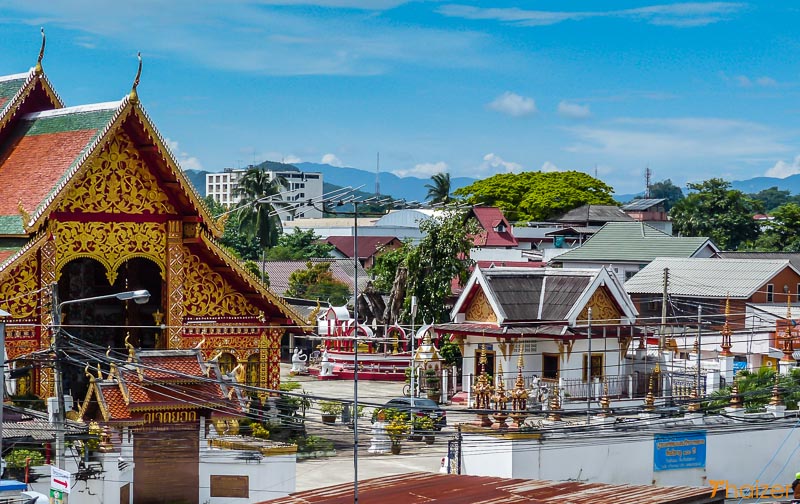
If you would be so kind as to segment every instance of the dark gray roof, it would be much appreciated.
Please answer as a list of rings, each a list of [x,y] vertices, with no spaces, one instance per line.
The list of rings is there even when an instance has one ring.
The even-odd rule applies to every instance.
[[[634,219],[623,211],[620,207],[612,205],[585,205],[569,211],[557,219],[558,222],[565,223],[582,223],[587,225],[591,223],[622,222],[633,221]]]
[[[583,292],[593,279],[596,272],[578,270],[573,274],[566,273],[562,270],[557,272],[541,269],[498,269],[482,269],[484,276],[488,284],[488,288],[493,294],[505,316],[506,322],[541,320],[564,320]],[[539,305],[542,304],[541,318],[539,313]]]
[[[2,426],[5,443],[21,442],[26,440],[40,442],[54,441],[56,428],[53,424],[49,423],[47,413],[13,406],[5,404]],[[66,420],[66,435],[85,433],[88,428],[87,424]]]
[[[574,235],[578,235],[582,234],[586,235],[593,234],[600,230],[602,226],[569,226],[557,230],[551,231],[546,233],[545,236]]]
[[[651,198],[649,199],[636,199],[622,206],[623,211],[643,211],[660,204],[666,201],[666,198]]]
[[[724,259],[788,259],[791,265],[800,271],[800,253],[792,252],[725,252],[721,251],[716,254],[717,257]]]

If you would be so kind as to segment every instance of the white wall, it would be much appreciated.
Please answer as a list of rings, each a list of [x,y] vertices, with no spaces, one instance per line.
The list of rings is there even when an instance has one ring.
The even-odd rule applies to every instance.
[[[688,423],[654,426],[649,430],[616,431],[613,436],[603,432],[600,428],[588,433],[544,434],[544,439],[512,439],[492,435],[464,433],[462,446],[463,462],[462,472],[466,474],[499,477],[556,480],[574,480],[619,484],[710,486],[709,480],[727,480],[734,485],[753,484],[756,479],[761,483],[786,485],[791,483],[800,463],[800,455],[792,452],[800,443],[800,428],[792,429],[798,419],[791,418],[775,421],[769,430],[748,429],[746,424],[738,424],[740,430],[718,425],[694,426]],[[654,432],[688,432],[695,429],[706,430],[706,459],[704,468],[658,471],[653,471],[654,453]]]
[[[232,450],[214,449],[201,450],[199,478],[200,478],[200,502],[211,504],[243,504],[253,502],[259,502],[283,497],[295,491],[296,475],[296,454],[291,454],[268,456],[263,456],[260,460],[248,461],[238,458],[245,452]],[[211,475],[225,475],[248,476],[250,488],[249,498],[226,498],[210,496],[210,485]]]

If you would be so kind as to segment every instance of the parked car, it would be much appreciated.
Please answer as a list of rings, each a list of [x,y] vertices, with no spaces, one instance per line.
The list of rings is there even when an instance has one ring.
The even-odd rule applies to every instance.
[[[414,398],[414,405],[412,411],[411,401],[411,397],[397,397],[390,400],[385,404],[384,408],[390,408],[407,412],[410,421],[412,412],[417,416],[426,416],[432,419],[436,430],[440,430],[447,425],[446,413],[435,401],[425,398]],[[375,419],[373,415],[373,422]]]

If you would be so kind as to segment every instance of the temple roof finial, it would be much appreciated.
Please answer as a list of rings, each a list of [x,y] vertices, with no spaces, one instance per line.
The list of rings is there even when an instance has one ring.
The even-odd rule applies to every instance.
[[[42,39],[41,46],[37,60],[37,65],[36,63],[35,69],[36,73],[40,74],[43,72],[42,63],[43,58],[45,49],[46,41],[45,32],[43,26],[41,29],[41,35]]]
[[[138,67],[135,79],[134,80],[130,94],[130,101],[134,103],[138,102],[137,88],[139,84],[142,70],[142,61],[141,52],[137,52],[138,63]]]

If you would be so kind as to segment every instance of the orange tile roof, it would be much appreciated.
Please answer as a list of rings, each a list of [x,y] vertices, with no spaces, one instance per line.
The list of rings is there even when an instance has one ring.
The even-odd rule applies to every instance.
[[[194,379],[203,375],[198,358],[195,354],[191,356],[174,356],[176,357],[156,356],[140,357],[140,362],[143,367],[142,372],[147,379],[156,380],[184,381]]]
[[[126,405],[123,395],[116,384],[108,383],[106,384],[97,384],[98,388],[101,392],[105,406],[109,414],[111,420],[125,420],[131,418],[130,410]]]
[[[71,131],[21,137],[6,158],[0,161],[0,174],[5,182],[0,185],[0,215],[19,215],[18,203],[21,202],[25,210],[30,212],[41,203],[98,131],[95,129]]]

